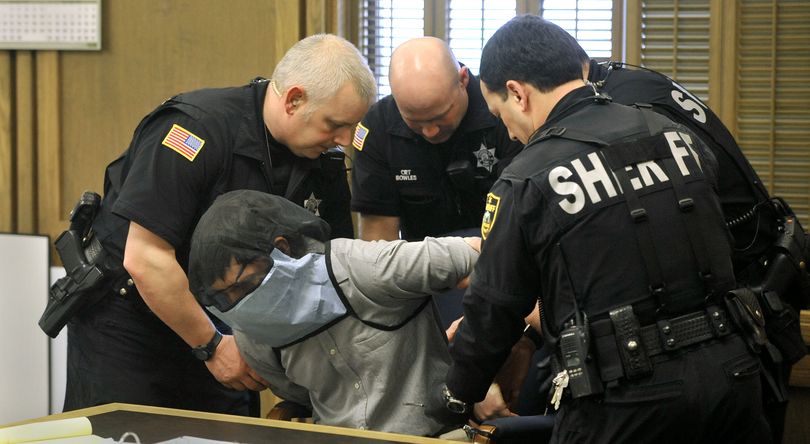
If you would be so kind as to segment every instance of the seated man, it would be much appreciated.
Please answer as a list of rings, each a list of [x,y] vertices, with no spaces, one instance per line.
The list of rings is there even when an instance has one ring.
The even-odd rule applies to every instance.
[[[479,238],[427,238],[420,242],[337,239],[329,241],[329,225],[306,210],[282,198],[260,192],[243,190],[227,193],[219,197],[201,219],[192,238],[189,269],[191,290],[200,302],[234,329],[238,348],[248,364],[269,382],[274,395],[310,407],[316,423],[421,435],[437,435],[464,420],[444,412],[444,402],[437,396],[450,361],[446,339],[439,325],[430,295],[436,295],[453,287],[468,276],[478,256]]]

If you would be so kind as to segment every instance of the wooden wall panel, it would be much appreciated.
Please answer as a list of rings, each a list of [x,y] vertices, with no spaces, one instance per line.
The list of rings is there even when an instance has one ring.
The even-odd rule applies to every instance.
[[[65,228],[61,222],[62,212],[59,204],[62,175],[61,163],[62,153],[60,148],[61,126],[60,112],[59,53],[55,51],[38,51],[36,55],[36,84],[37,158],[37,175],[38,231],[45,234],[49,234],[53,240],[59,232]]]
[[[642,27],[641,22],[641,0],[628,0],[626,3],[626,13],[625,20],[626,30],[625,57],[624,61],[630,64],[636,65],[640,65],[641,61],[641,31]]]
[[[339,10],[342,10],[338,1],[334,0],[306,0],[305,17],[305,31],[307,35],[311,35],[319,33],[326,33],[339,34],[339,27],[338,22]]]
[[[275,0],[274,20],[275,26],[275,51],[277,56],[273,61],[274,64],[281,58],[286,50],[299,40],[305,36],[304,26],[303,22],[304,12],[303,0]],[[266,75],[270,76],[271,72]]]
[[[14,70],[15,88],[14,121],[16,169],[16,191],[15,195],[16,211],[16,232],[23,233],[38,233],[37,214],[38,209],[36,183],[37,178],[36,169],[36,133],[34,70],[34,54],[30,51],[17,51],[15,55]]]
[[[39,180],[40,231],[54,236],[64,228],[67,215],[81,192],[87,189],[102,191],[104,167],[127,148],[133,131],[142,117],[167,98],[179,92],[200,88],[244,84],[257,75],[270,76],[274,65],[285,51],[302,36],[300,26],[301,5],[299,1],[232,0],[227,2],[216,0],[143,0],[136,2],[104,1],[102,14],[103,50],[91,52],[66,51],[52,57],[42,52],[37,53],[38,99],[38,128],[40,149],[39,172],[46,175]],[[58,64],[58,74],[50,75]]]
[[[11,84],[12,58],[10,51],[0,51],[0,232],[11,232],[15,228],[13,222],[14,213],[13,196],[13,165],[14,159],[12,149],[12,120],[11,116],[12,102]]]

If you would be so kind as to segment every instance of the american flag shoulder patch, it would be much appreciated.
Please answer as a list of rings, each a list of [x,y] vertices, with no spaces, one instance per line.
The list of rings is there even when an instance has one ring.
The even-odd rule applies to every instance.
[[[358,151],[362,151],[366,138],[370,132],[369,129],[363,126],[362,123],[358,123],[355,130],[353,139],[352,144]]]
[[[191,161],[193,161],[205,143],[204,140],[177,124],[174,124],[161,143]]]

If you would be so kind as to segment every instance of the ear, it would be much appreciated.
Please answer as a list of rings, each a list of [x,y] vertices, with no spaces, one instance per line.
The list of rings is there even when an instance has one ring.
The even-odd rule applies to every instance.
[[[295,113],[295,112],[303,103],[306,99],[305,91],[299,86],[293,86],[288,89],[284,95],[284,102],[285,112],[290,115]]]
[[[277,236],[273,242],[274,246],[280,250],[289,257],[291,254],[291,249],[290,245],[288,241],[285,237],[281,236]]]
[[[524,83],[514,80],[509,80],[506,82],[507,96],[508,94],[507,101],[514,101],[521,111],[526,111],[529,106],[529,92]]]
[[[465,66],[464,66],[460,68],[459,73],[459,79],[462,86],[466,91],[467,87],[470,79],[469,68]]]

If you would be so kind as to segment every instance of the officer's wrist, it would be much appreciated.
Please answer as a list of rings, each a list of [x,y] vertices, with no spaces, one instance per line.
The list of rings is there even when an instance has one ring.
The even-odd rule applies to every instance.
[[[223,336],[216,328],[212,337],[210,341],[206,344],[197,346],[192,348],[191,351],[192,355],[197,359],[201,361],[207,361],[211,359],[216,351],[223,337]]]

